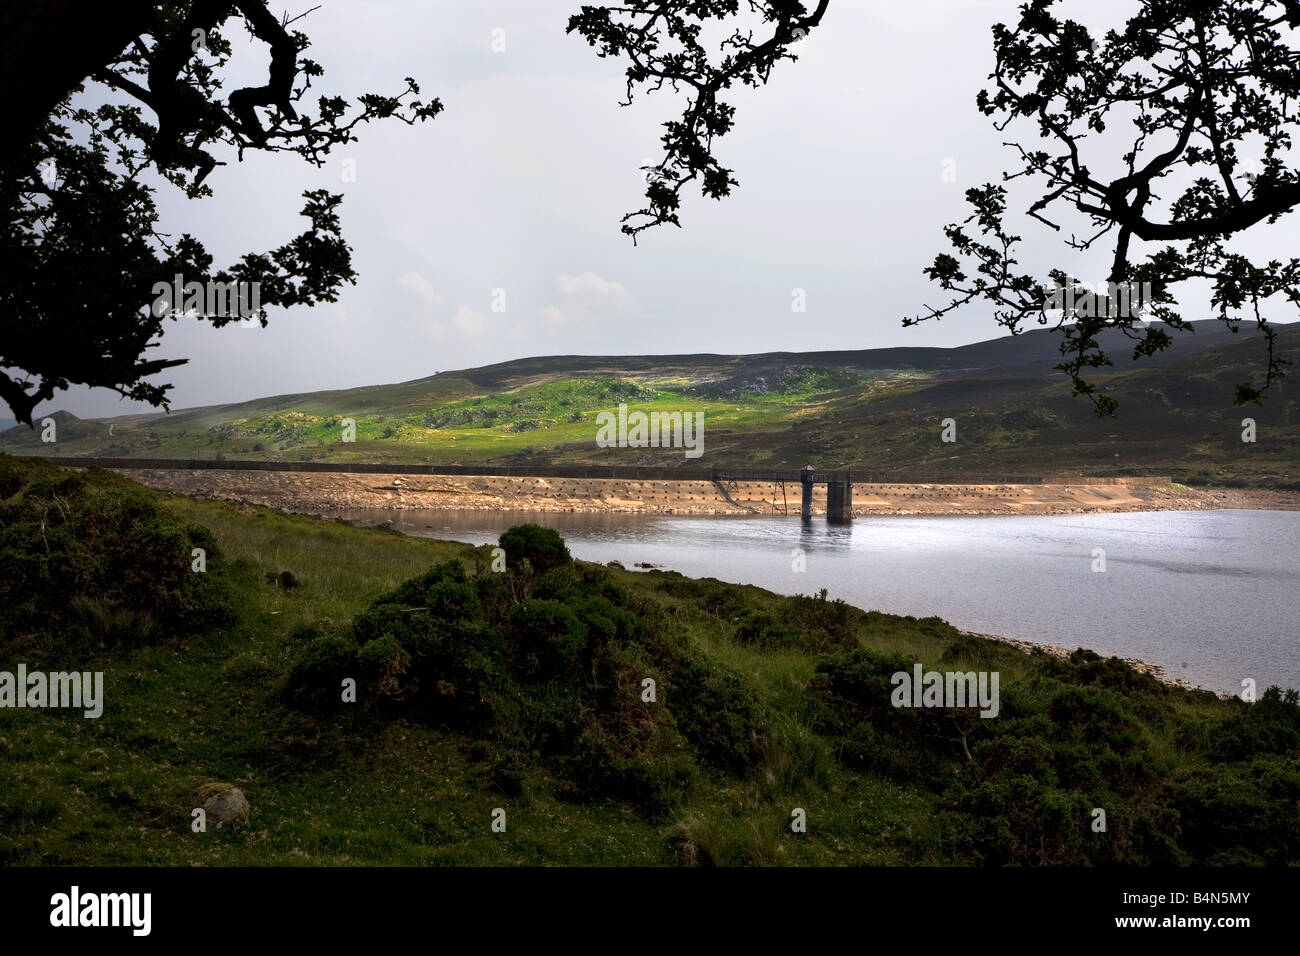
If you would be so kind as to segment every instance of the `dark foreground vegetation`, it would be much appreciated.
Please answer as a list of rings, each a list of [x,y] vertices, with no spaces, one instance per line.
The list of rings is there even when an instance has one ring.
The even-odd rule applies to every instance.
[[[0,457],[0,669],[103,670],[105,714],[95,721],[73,711],[0,709],[0,862],[8,864],[624,864],[1294,864],[1300,861],[1300,700],[1273,688],[1254,705],[1172,687],[1083,650],[1064,660],[962,635],[943,621],[870,613],[822,596],[783,598],[758,589],[658,572],[636,573],[573,561],[556,533],[525,524],[501,536],[504,562],[491,551],[242,506],[159,496],[113,473],[63,471],[38,462]],[[1000,672],[1000,714],[990,719],[890,706],[890,675],[920,662],[928,669]],[[215,781],[237,785],[252,804],[247,821],[197,834],[189,827],[196,788]],[[791,832],[795,808],[806,812],[807,833]],[[494,809],[506,810],[506,832],[492,831]],[[206,555],[206,572],[192,571],[195,548]],[[347,679],[356,680],[356,702],[343,701]]]

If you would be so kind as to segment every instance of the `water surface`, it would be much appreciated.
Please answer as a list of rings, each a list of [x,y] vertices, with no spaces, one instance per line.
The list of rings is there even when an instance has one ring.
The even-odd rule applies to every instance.
[[[1295,558],[1300,532],[1300,512],[1252,511],[1167,512],[1052,516],[945,517],[870,517],[846,525],[779,517],[690,517],[552,513],[364,510],[344,512],[341,516],[367,524],[388,520],[405,533],[483,544],[513,524],[530,521],[559,529],[575,557],[592,561],[648,562],[688,575],[756,585],[784,594],[827,592],[860,607],[899,614],[942,617],[959,628],[1154,662],[1171,675],[1213,690],[1238,693],[1244,678],[1254,678],[1261,691],[1271,683],[1300,688],[1300,571]],[[1097,548],[1104,552],[1105,572],[1093,571]],[[794,571],[800,550],[807,570]]]

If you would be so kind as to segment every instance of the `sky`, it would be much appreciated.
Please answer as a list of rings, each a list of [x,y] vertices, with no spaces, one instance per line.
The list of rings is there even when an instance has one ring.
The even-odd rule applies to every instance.
[[[359,279],[333,304],[271,312],[269,328],[213,327],[192,318],[171,323],[150,358],[189,358],[189,364],[165,372],[174,409],[271,395],[395,382],[533,355],[718,353],[961,345],[1004,333],[978,304],[941,322],[903,329],[901,319],[947,300],[921,271],[944,247],[942,226],[965,217],[964,190],[998,178],[1013,156],[974,100],[992,68],[991,26],[1015,20],[1018,0],[835,0],[795,63],[782,61],[765,88],[735,92],[736,125],[715,150],[741,184],[722,202],[685,191],[679,230],[668,225],[642,234],[636,246],[618,230],[621,215],[643,204],[643,165],[656,161],[662,122],[680,115],[685,95],[665,90],[622,107],[624,62],[598,58],[582,38],[563,31],[580,0],[437,0],[433,3],[328,0],[298,23],[326,74],[313,88],[330,93],[398,92],[409,74],[446,108],[436,119],[413,127],[391,120],[361,128],[359,142],[336,150],[320,169],[291,154],[255,155],[219,168],[208,178],[215,196],[191,201],[164,184],[157,196],[164,230],[196,234],[222,266],[249,251],[273,248],[302,230],[301,192],[320,187],[345,194],[340,216]],[[84,418],[148,410],[107,391],[76,388],[37,410],[38,416],[62,407]],[[1062,244],[1046,227],[1024,220],[1028,268],[1044,275]],[[1136,6],[1124,0],[1090,0],[1071,9],[1090,25],[1117,26]],[[227,88],[265,76],[266,48],[240,41]],[[1105,260],[1076,272],[1105,280]],[[297,15],[315,4],[305,2],[272,10]],[[793,311],[799,289],[807,311]]]

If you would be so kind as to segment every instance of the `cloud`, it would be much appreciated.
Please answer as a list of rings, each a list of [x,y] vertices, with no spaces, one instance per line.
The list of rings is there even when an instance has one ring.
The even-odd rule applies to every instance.
[[[619,282],[607,279],[591,272],[585,272],[579,275],[558,275],[554,286],[561,297],[559,303],[543,307],[539,314],[545,321],[555,324],[566,324],[582,322],[628,312],[636,306],[630,292]]]
[[[443,298],[421,274],[414,272],[407,272],[400,276],[397,281],[398,285],[403,289],[416,295],[424,304],[426,311],[431,311],[442,304]]]
[[[485,315],[462,304],[451,319],[451,325],[464,333],[477,334],[485,330]]]
[[[423,323],[429,337],[439,342],[452,341],[466,343],[478,340],[489,341],[499,333],[488,336],[489,329],[486,315],[462,304],[457,309],[453,315],[448,318],[436,318]]]

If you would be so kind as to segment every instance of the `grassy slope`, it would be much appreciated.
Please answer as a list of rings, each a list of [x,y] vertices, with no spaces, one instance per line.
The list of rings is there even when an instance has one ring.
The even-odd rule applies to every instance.
[[[1275,386],[1264,408],[1232,406],[1233,386],[1259,372],[1260,338],[1223,332],[1216,323],[1204,323],[1165,354],[1130,366],[1119,341],[1109,344],[1121,370],[1102,377],[1121,403],[1119,419],[1099,419],[1052,369],[1057,339],[1044,330],[956,349],[908,349],[759,355],[606,358],[562,357],[528,359],[392,385],[276,397],[238,404],[105,420],[61,420],[58,444],[44,444],[27,428],[0,434],[0,449],[15,454],[90,454],[191,458],[250,458],[451,463],[489,461],[690,464],[680,451],[595,448],[595,415],[624,401],[644,411],[703,410],[706,424],[705,464],[819,466],[881,471],[1117,474],[1164,471],[1186,480],[1293,485],[1300,481],[1300,391],[1286,380]],[[1278,339],[1282,355],[1300,360],[1300,328],[1285,328]],[[940,443],[940,421],[951,416],[958,424],[958,445]],[[1240,442],[1241,419],[1255,417],[1260,436],[1253,446]],[[340,442],[345,416],[357,421],[355,444]]]
[[[797,651],[762,651],[733,642],[728,627],[693,601],[660,593],[666,575],[614,572],[627,587],[654,591],[672,609],[682,638],[745,675],[775,713],[764,765],[751,779],[707,775],[672,819],[648,820],[618,802],[572,803],[556,798],[557,782],[539,767],[526,779],[527,800],[493,794],[465,736],[400,721],[364,734],[287,710],[276,695],[296,647],[289,635],[301,624],[337,631],[379,594],[439,561],[470,552],[463,546],[215,502],[166,497],[169,508],[213,529],[240,586],[241,621],[225,631],[77,664],[106,671],[107,710],[97,721],[64,712],[0,710],[0,859],[13,864],[357,864],[665,863],[679,859],[674,848],[696,847],[718,862],[912,864],[953,862],[935,824],[936,796],[923,788],[848,769],[836,760],[832,746],[805,724],[806,691],[815,659]],[[233,782],[246,792],[254,809],[249,825],[197,835],[189,833],[190,789],[212,779]],[[936,666],[946,640],[932,622],[873,614],[858,640]],[[990,643],[982,653],[1008,684],[1032,680],[1045,661]],[[1226,705],[1207,694],[1175,691],[1157,706],[1179,714],[1220,714]],[[1148,733],[1163,770],[1197,767],[1198,760],[1174,746],[1156,721]],[[303,583],[291,592],[263,582],[263,573],[291,569]],[[811,832],[797,838],[788,829],[791,808],[807,809]],[[509,833],[492,834],[488,819],[495,806],[508,807]],[[746,587],[745,598],[775,608],[782,598]]]

